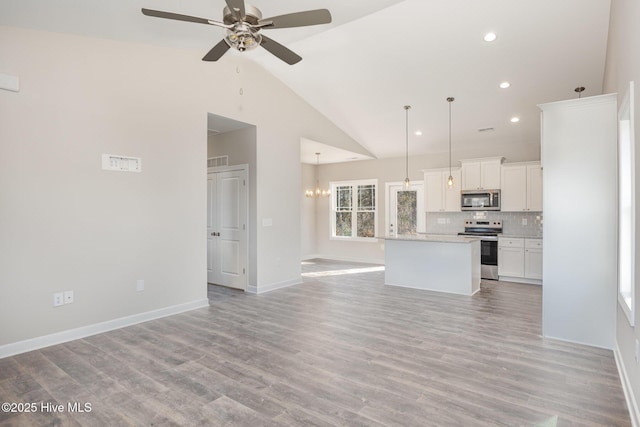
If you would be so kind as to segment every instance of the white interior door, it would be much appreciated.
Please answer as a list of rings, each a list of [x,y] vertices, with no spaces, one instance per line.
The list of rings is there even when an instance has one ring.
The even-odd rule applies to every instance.
[[[409,188],[405,188],[404,183],[387,183],[386,199],[387,211],[386,221],[388,234],[411,234],[425,231],[424,183],[420,181],[411,183]]]
[[[208,173],[208,219],[207,229],[208,249],[207,276],[210,283],[241,289],[246,289],[247,241],[247,205],[246,170],[232,170],[221,172]]]

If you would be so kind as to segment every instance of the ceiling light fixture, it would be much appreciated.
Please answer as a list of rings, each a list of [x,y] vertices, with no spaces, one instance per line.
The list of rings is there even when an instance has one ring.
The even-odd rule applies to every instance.
[[[495,33],[491,32],[485,34],[484,39],[485,42],[492,42],[496,40],[497,36]]]
[[[520,118],[518,117],[513,117],[509,120],[513,123],[516,123],[520,121]]]
[[[406,123],[406,173],[406,177],[404,181],[404,185],[407,190],[410,186],[410,181],[408,169],[408,135],[409,133],[408,128],[409,130],[408,123],[408,113],[411,106],[407,105],[406,104],[403,108],[405,109]]]
[[[415,132],[415,135],[418,136],[422,136],[422,131],[419,131],[419,130]]]
[[[453,97],[449,97],[448,96],[447,101],[449,104],[449,173],[450,171],[449,176],[447,180],[447,185],[451,188],[452,188],[454,184],[454,180],[452,175],[451,166],[451,104],[454,100],[454,98]]]
[[[509,88],[511,84],[510,83],[505,81],[505,82],[500,83],[499,87],[503,89]]]
[[[315,152],[317,158],[315,176],[316,174],[316,186],[315,190],[306,190],[305,195],[307,198],[316,197],[316,198],[330,196],[330,190],[326,189],[321,189],[319,183],[318,172],[317,168],[319,165],[319,160],[320,152]]]

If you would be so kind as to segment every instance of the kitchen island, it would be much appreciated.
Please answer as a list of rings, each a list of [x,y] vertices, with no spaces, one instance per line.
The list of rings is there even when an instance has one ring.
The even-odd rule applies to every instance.
[[[467,295],[472,295],[480,289],[480,240],[474,237],[451,235],[414,234],[416,235],[395,235],[385,237],[385,284],[389,285],[436,291]]]

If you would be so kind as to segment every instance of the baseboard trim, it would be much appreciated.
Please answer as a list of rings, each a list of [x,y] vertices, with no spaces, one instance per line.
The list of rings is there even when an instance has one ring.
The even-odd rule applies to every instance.
[[[608,350],[613,352],[615,345],[609,346],[592,343],[573,340],[558,337],[550,335],[545,335],[544,332],[541,335],[543,338],[575,344],[586,346],[603,349]]]
[[[286,288],[292,286],[298,285],[303,283],[302,279],[301,277],[296,279],[292,279],[287,281],[278,282],[265,285],[258,288],[252,285],[248,287],[246,292],[254,294],[262,294],[276,290]]]
[[[319,254],[313,258],[307,258],[304,260],[314,259],[314,258],[318,259],[322,259],[335,261],[350,262],[370,264],[375,264],[382,265],[386,264],[384,258],[380,259],[363,258],[347,257],[338,256],[332,255],[325,255]]]
[[[633,427],[640,427],[640,412],[626,371],[618,345],[616,345],[614,352],[614,356],[621,381],[624,394],[629,411],[631,422]]]
[[[506,276],[499,276],[498,280],[501,281],[506,281],[516,283],[527,284],[538,285],[542,285],[542,280],[538,279],[530,279],[518,277]]]
[[[192,310],[209,306],[209,299],[200,299],[189,302],[120,318],[55,333],[0,346],[0,359],[11,356],[90,336],[152,320],[173,315]]]

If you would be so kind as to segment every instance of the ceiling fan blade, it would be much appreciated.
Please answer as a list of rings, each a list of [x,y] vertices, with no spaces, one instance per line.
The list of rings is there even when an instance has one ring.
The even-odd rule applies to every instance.
[[[226,0],[226,3],[229,8],[236,16],[239,20],[243,20],[245,17],[245,5],[244,0]]]
[[[261,46],[272,54],[290,65],[295,64],[303,59],[301,57],[289,49],[277,42],[263,35],[262,36],[262,41],[260,45]]]
[[[210,23],[208,19],[196,17],[174,13],[156,10],[142,8],[142,13],[147,16],[157,17],[161,18],[177,20],[198,23],[205,24],[209,25]]]
[[[328,9],[318,9],[316,10],[312,10],[287,14],[261,19],[258,24],[263,24],[268,22],[272,22],[272,25],[266,25],[262,28],[268,29],[297,27],[331,23],[332,18]]]
[[[223,39],[212,48],[202,59],[204,61],[216,61],[222,57],[230,47],[224,39]]]

